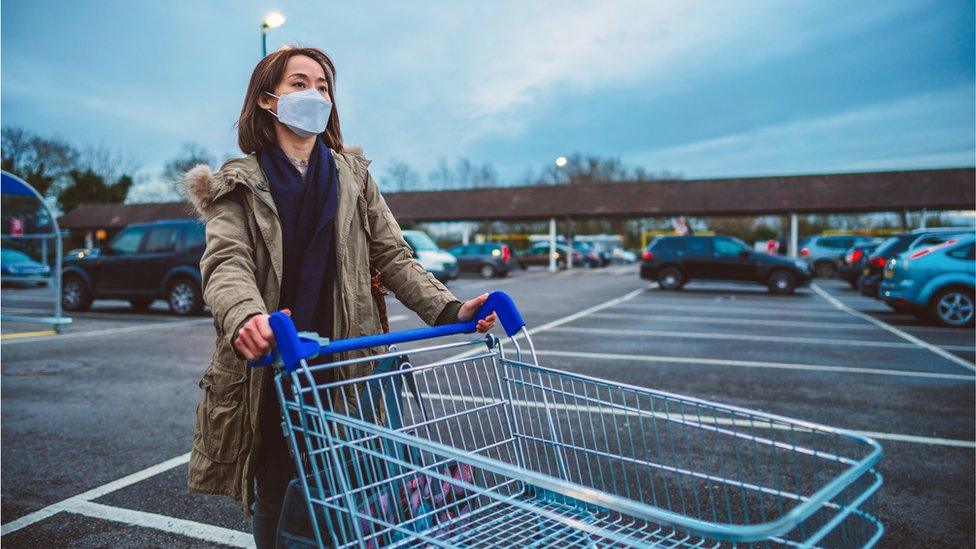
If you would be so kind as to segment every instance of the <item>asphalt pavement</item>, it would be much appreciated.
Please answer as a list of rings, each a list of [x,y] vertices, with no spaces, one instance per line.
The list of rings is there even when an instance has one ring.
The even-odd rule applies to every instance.
[[[648,387],[859,431],[877,439],[886,451],[880,469],[885,481],[877,497],[877,510],[886,530],[880,546],[972,547],[974,542],[976,426],[976,377],[974,331],[942,328],[890,311],[883,303],[860,296],[840,281],[825,280],[792,296],[771,296],[759,285],[694,282],[680,292],[664,292],[639,279],[635,265],[550,274],[540,270],[517,272],[504,279],[463,278],[448,285],[461,299],[499,288],[511,294],[522,312],[543,365],[639,386]],[[104,301],[76,318],[67,335],[48,335],[40,327],[3,323],[0,434],[2,438],[2,544],[12,547],[174,547],[248,546],[249,524],[236,501],[186,493],[186,463],[200,390],[196,386],[213,350],[215,336],[210,317],[181,318],[169,315],[161,301],[144,314],[134,314],[123,301]],[[3,312],[42,311],[52,304],[44,290],[3,289]],[[420,320],[391,297],[389,310],[394,331],[421,326]]]

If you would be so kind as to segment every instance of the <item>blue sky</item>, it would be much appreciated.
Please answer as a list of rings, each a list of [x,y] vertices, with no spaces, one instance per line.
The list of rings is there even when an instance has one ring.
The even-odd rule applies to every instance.
[[[185,141],[197,141],[222,158],[239,153],[233,128],[250,74],[260,54],[259,24],[266,12],[280,9],[289,20],[270,35],[270,47],[296,42],[322,47],[333,56],[338,69],[337,101],[346,141],[363,145],[379,176],[392,159],[403,159],[425,175],[441,158],[493,163],[504,182],[517,182],[529,169],[538,170],[560,155],[578,152],[618,157],[628,164],[695,177],[801,173],[974,165],[974,10],[973,1],[798,2],[706,1],[337,3],[317,1],[237,2],[55,1],[32,0],[2,3],[1,123],[62,136],[80,145],[99,144],[124,151],[140,161],[145,177],[154,177]]]

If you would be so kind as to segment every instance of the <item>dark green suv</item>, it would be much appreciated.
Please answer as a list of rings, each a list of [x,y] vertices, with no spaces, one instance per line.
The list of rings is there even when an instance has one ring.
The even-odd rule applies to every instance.
[[[82,311],[90,309],[93,299],[127,299],[135,310],[144,311],[157,299],[165,299],[173,312],[179,315],[190,315],[199,313],[203,307],[199,263],[205,248],[205,229],[203,224],[192,220],[171,220],[129,225],[112,239],[110,243],[96,253],[64,260],[62,272],[62,305],[68,311]]]

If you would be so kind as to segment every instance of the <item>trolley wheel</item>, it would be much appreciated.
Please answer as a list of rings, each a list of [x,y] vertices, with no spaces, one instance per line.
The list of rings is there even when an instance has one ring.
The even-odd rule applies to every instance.
[[[134,298],[129,300],[130,306],[137,311],[146,311],[149,307],[155,300],[154,298]]]
[[[658,275],[658,279],[659,287],[664,290],[680,290],[683,286],[685,282],[682,271],[676,267],[670,266],[663,268]]]
[[[486,263],[480,267],[479,272],[482,278],[489,279],[495,277],[496,273],[495,268],[491,265]]]
[[[793,274],[787,271],[781,270],[776,270],[769,277],[767,283],[770,293],[787,295],[794,293],[795,287],[795,278]]]
[[[203,304],[201,293],[199,288],[195,282],[188,278],[176,278],[169,286],[167,294],[167,300],[172,311],[178,315],[185,316],[197,314],[202,310]]]
[[[929,303],[928,310],[929,316],[935,321],[947,327],[972,327],[976,318],[976,309],[973,288],[950,287],[942,290],[936,294]]]
[[[68,275],[62,280],[61,295],[62,306],[65,310],[72,311],[86,311],[90,309],[92,302],[92,293],[85,282],[81,277],[74,275]]]

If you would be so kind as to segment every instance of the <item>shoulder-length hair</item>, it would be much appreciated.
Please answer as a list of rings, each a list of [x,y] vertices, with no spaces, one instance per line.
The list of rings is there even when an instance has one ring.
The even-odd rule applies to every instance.
[[[268,55],[259,62],[251,75],[238,123],[238,141],[240,149],[246,154],[272,148],[277,142],[274,126],[275,116],[259,106],[258,98],[266,92],[274,93],[274,89],[283,79],[288,61],[293,56],[304,55],[318,62],[323,68],[328,85],[328,95],[332,104],[331,113],[326,129],[320,134],[329,148],[340,153],[343,149],[340,125],[334,94],[335,72],[334,64],[327,54],[318,48],[304,47],[285,47]]]

